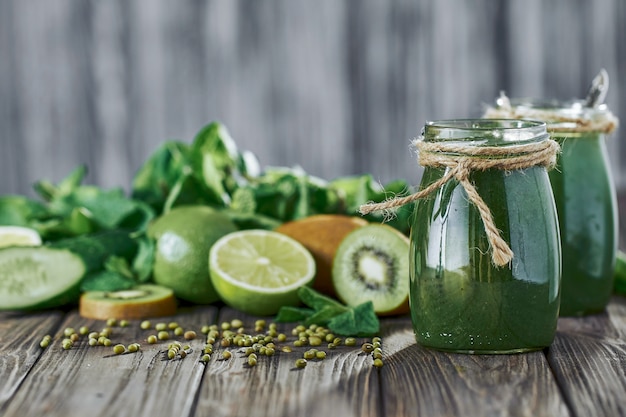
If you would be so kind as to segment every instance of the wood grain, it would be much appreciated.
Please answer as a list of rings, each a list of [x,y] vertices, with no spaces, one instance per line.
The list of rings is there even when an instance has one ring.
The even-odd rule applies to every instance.
[[[195,393],[202,380],[205,366],[198,362],[203,344],[202,338],[190,342],[195,352],[183,360],[163,361],[163,354],[167,341],[152,346],[144,342],[147,335],[157,332],[141,330],[137,321],[127,328],[114,327],[111,338],[113,344],[139,342],[142,346],[140,352],[121,355],[112,355],[112,348],[103,346],[93,347],[88,346],[85,338],[68,352],[61,348],[60,337],[44,352],[6,408],[4,417],[33,415],[76,416],[82,415],[99,416],[188,416],[193,408]],[[179,312],[176,317],[156,319],[151,322],[176,320],[181,326],[199,330],[202,324],[209,324],[214,321],[216,309],[211,307]],[[76,313],[69,314],[60,328],[87,326],[98,331],[104,326],[105,322],[83,319]]]
[[[259,357],[257,366],[250,368],[242,354],[233,349],[233,359],[226,361],[212,360],[208,365],[198,397],[196,415],[256,417],[254,416],[322,416],[326,415],[347,416],[371,416],[380,415],[381,396],[377,370],[372,365],[372,358],[360,352],[361,339],[355,347],[342,346],[334,350],[327,350],[324,345],[318,348],[327,352],[327,358],[321,361],[311,360],[303,370],[295,368],[294,363],[308,347],[294,348],[292,353],[279,352],[273,357]],[[219,320],[228,321],[235,317],[241,318],[247,323],[254,323],[254,318],[229,309],[222,309]],[[290,330],[296,325],[281,325],[279,329],[289,334],[290,342],[278,345],[293,345]],[[218,349],[217,358],[223,349]]]
[[[607,313],[579,318],[560,318],[556,340],[548,351],[548,359],[568,404],[572,411],[573,416],[619,416],[626,415],[626,361],[626,346],[624,313],[626,304],[622,297],[615,297]]]
[[[7,0],[0,2],[0,193],[32,194],[31,183],[46,177],[56,182],[81,163],[90,166],[89,183],[129,188],[132,176],[153,150],[166,139],[190,140],[205,123],[214,120],[223,121],[240,147],[257,153],[262,165],[303,166],[307,172],[329,179],[342,175],[369,173],[382,182],[401,177],[417,184],[422,172],[407,147],[428,119],[479,117],[484,103],[492,102],[501,89],[513,96],[539,96],[566,99],[584,95],[592,77],[604,66],[612,77],[608,104],[621,119],[626,121],[626,83],[621,77],[626,71],[626,47],[622,37],[626,21],[626,4],[621,0],[601,0],[572,4],[571,0],[530,1],[444,0],[400,0],[386,3],[376,0],[265,0],[183,0],[173,5],[167,0],[113,0],[104,2],[75,0]],[[620,190],[624,188],[626,148],[620,140],[609,140],[611,163]]]
[[[384,415],[399,416],[405,415],[426,416],[546,416],[569,416],[566,405],[561,396],[546,359],[542,352],[514,355],[467,355],[443,353],[423,348],[416,344],[409,319],[403,322],[394,321],[386,324],[383,336],[385,365],[381,370],[381,385],[385,387],[384,404]]]
[[[334,350],[324,349],[329,355],[324,361],[310,361],[305,369],[294,369],[294,362],[307,348],[294,347],[292,353],[279,352],[273,357],[259,356],[258,365],[250,368],[238,348],[228,347],[234,356],[229,360],[218,359],[225,348],[218,345],[207,365],[198,362],[205,340],[204,334],[192,341],[193,352],[184,360],[162,361],[166,341],[153,346],[143,343],[141,352],[114,356],[110,347],[87,347],[84,338],[68,351],[61,349],[62,331],[67,327],[89,326],[93,330],[100,330],[106,323],[82,318],[75,313],[47,312],[28,314],[0,313],[0,414],[4,417],[39,415],[55,416],[247,416],[310,416],[329,415],[362,416],[557,416],[620,416],[626,413],[626,299],[615,296],[605,313],[589,317],[560,319],[556,340],[547,351],[515,355],[458,355],[424,349],[415,343],[410,320],[406,317],[384,319],[381,324],[384,364],[381,369],[373,368],[371,357],[358,349],[366,339],[359,339],[356,347],[342,346]],[[175,317],[152,320],[153,324],[175,320],[184,328],[198,330],[204,325],[240,318],[246,323],[246,332],[250,334],[255,318],[225,307],[196,307],[182,310]],[[141,330],[136,320],[127,328],[113,327],[112,343],[141,342],[155,330]],[[45,332],[53,336],[53,344],[44,351],[37,345]],[[292,345],[291,324],[280,324],[279,330],[289,334],[289,341],[278,345]]]
[[[44,350],[38,345],[45,334],[54,334],[57,330],[63,316],[61,312],[51,311],[52,312],[26,314],[0,313],[0,376],[0,414],[3,414],[3,410],[19,388]]]

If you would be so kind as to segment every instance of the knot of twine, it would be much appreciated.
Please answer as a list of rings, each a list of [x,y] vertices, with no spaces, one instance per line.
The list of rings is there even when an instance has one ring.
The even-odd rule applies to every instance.
[[[469,199],[477,209],[482,220],[491,249],[493,263],[500,266],[508,264],[513,258],[513,252],[506,241],[501,237],[493,219],[490,209],[481,197],[469,178],[471,171],[476,170],[484,171],[489,169],[512,170],[527,168],[533,166],[543,166],[549,169],[556,165],[556,156],[560,149],[558,143],[550,139],[535,143],[502,147],[480,147],[457,143],[426,142],[420,139],[413,142],[418,152],[418,161],[423,166],[448,168],[442,177],[421,190],[409,196],[393,198],[382,203],[369,203],[360,206],[359,212],[363,215],[376,211],[387,210],[405,205],[427,196],[444,185],[453,178],[459,182],[467,193]]]
[[[524,119],[540,120],[548,123],[547,129],[550,131],[561,132],[581,133],[588,132],[598,132],[608,134],[612,133],[619,125],[619,119],[609,111],[597,114],[592,117],[589,113],[581,112],[580,116],[569,116],[557,113],[559,109],[541,109],[522,106],[518,107],[514,107],[504,92],[501,92],[498,102],[498,107],[488,107],[482,117],[487,118]],[[561,124],[558,126],[550,126],[553,124]],[[563,125],[564,124],[571,124],[571,126]]]

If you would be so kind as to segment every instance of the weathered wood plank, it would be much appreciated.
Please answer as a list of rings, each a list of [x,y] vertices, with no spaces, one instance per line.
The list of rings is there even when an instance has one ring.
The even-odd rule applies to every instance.
[[[567,0],[518,2],[507,0],[494,5],[486,0],[469,3],[459,0],[337,1],[275,0],[260,2],[245,0],[181,1],[175,6],[164,0],[89,2],[74,0],[7,0],[0,3],[0,193],[32,193],[31,183],[42,178],[58,180],[81,162],[90,165],[90,180],[98,185],[129,187],[133,173],[158,145],[169,138],[191,139],[204,123],[216,119],[225,122],[239,146],[257,153],[263,165],[302,165],[310,173],[325,177],[369,172],[382,181],[400,177],[417,184],[421,171],[406,148],[427,119],[479,116],[482,103],[491,102],[501,89],[513,95],[567,98],[582,94],[597,71],[604,66],[612,77],[608,103],[618,116],[626,120],[626,107],[623,102],[626,85],[619,77],[626,69],[626,46],[622,40],[626,6],[621,0],[600,0],[573,5]],[[624,188],[625,145],[616,139],[609,142],[612,167],[619,187]]]
[[[513,355],[466,355],[437,352],[420,347],[415,341],[410,319],[403,322],[395,321],[385,323],[383,335],[383,350],[386,364],[381,370],[381,385],[385,388],[383,415],[446,416],[544,416],[549,417],[570,415],[542,352]]]
[[[119,343],[127,344],[137,342],[141,343],[141,351],[118,356],[112,355],[112,348],[103,346],[89,347],[85,337],[68,352],[62,349],[59,337],[55,338],[54,343],[44,352],[6,408],[4,417],[35,415],[74,416],[78,415],[101,416],[188,416],[193,408],[195,394],[202,379],[205,367],[198,361],[204,344],[202,337],[190,342],[194,352],[182,360],[164,361],[162,351],[166,348],[168,341],[151,346],[144,341],[147,336],[157,332],[140,329],[137,321],[125,328],[115,327],[110,338],[114,344]],[[152,323],[175,320],[183,327],[199,331],[202,325],[213,323],[217,310],[213,306],[180,311],[175,317],[154,319]],[[84,325],[100,332],[105,322],[84,319],[76,313],[71,313],[60,328],[72,327],[76,329]]]
[[[618,333],[621,341],[626,341],[626,297],[622,296],[613,296],[611,301],[607,308],[608,315],[611,322],[614,327]]]
[[[0,313],[0,376],[0,414],[22,383],[41,354],[42,350],[39,344],[44,335],[54,333],[62,321],[63,313],[56,311],[51,312],[26,314]]]
[[[579,318],[560,318],[557,337],[548,352],[548,359],[574,416],[617,416],[626,415],[626,362],[625,317],[626,303],[622,297],[615,297],[607,313]]]
[[[245,356],[237,349],[227,348],[233,352],[233,358],[227,361],[216,360],[224,349],[218,348],[212,360],[208,363],[200,391],[195,415],[228,416],[278,416],[369,416],[380,415],[381,393],[378,381],[377,369],[373,367],[371,357],[361,354],[360,346],[364,339],[360,339],[356,347],[342,346],[333,350],[327,349],[325,344],[318,348],[327,352],[327,358],[321,361],[310,360],[305,369],[296,369],[294,363],[309,347],[293,347],[293,337],[289,331],[289,342],[278,343],[279,346],[288,345],[294,348],[292,353],[278,352],[273,357],[258,357],[258,365],[252,368],[247,365]],[[221,309],[219,321],[228,321],[236,317],[241,318],[249,328],[254,318],[230,309]],[[286,331],[296,326],[280,324],[279,331]]]

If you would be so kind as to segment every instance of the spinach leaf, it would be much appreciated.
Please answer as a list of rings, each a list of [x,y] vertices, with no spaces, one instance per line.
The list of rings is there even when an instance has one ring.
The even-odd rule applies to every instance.
[[[156,150],[140,168],[135,175],[132,182],[132,190],[131,194],[133,198],[145,202],[158,214],[176,205],[191,204],[202,204],[213,205],[220,204],[220,198],[216,193],[208,190],[201,180],[194,175],[192,164],[192,150],[190,146],[178,141],[167,141]]]
[[[81,284],[81,292],[90,291],[118,291],[132,288],[136,285],[135,281],[114,271],[102,270],[87,275],[83,280]]]
[[[33,221],[39,217],[45,214],[46,210],[44,205],[36,201],[23,196],[15,195],[5,195],[0,197],[0,225],[10,225],[28,227],[32,227]]]
[[[397,196],[405,196],[411,194],[411,187],[406,181],[398,179],[385,184],[384,186],[375,181],[369,173],[364,175],[340,177],[330,182],[330,187],[339,191],[345,200],[346,205],[345,210],[346,214],[353,215],[357,214],[361,205],[371,202],[382,202],[390,198]],[[364,216],[369,222],[384,222],[408,235],[410,228],[410,219],[415,205],[411,203],[406,205],[392,210],[390,216],[385,213],[372,213]]]
[[[238,188],[233,195],[231,209],[246,213],[254,213],[276,219],[282,222],[293,220],[317,214],[340,213],[343,202],[336,190],[329,187],[327,182],[316,177],[308,175],[300,168],[284,168],[270,167],[259,176]]]
[[[91,185],[81,185],[87,170],[81,165],[56,185],[48,181],[38,181],[33,187],[46,202],[35,221],[31,223],[40,233],[45,240],[53,240],[64,237],[79,236],[104,230],[111,230],[122,228],[133,230],[143,230],[154,216],[154,212],[144,203],[126,197],[121,187],[107,190]]]

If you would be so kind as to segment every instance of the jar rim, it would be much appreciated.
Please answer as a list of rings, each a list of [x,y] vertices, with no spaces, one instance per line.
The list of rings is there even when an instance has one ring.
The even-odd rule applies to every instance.
[[[538,98],[516,98],[510,99],[502,94],[496,101],[495,107],[488,106],[483,117],[508,118],[539,120],[547,123],[547,128],[549,132],[570,133],[578,132],[607,133],[613,132],[620,121],[615,117],[604,103],[594,107],[588,107],[584,101],[579,99],[565,100]]]
[[[553,112],[558,115],[566,115],[570,117],[591,118],[608,113],[609,111],[607,104],[603,103],[593,107],[587,107],[584,100],[578,99],[563,100],[554,98],[544,98],[520,97],[510,99],[510,105],[518,109],[539,110],[549,112]],[[495,104],[499,107],[503,106],[502,98],[497,98]]]
[[[466,119],[448,119],[427,121],[425,126],[431,126],[440,128],[444,128],[476,131],[474,130],[512,129],[541,128],[545,128],[546,124],[545,122],[536,120],[520,119],[494,118],[468,118]]]
[[[455,141],[467,143],[478,146],[494,146],[515,145],[532,142],[538,142],[549,139],[546,123],[542,121],[523,119],[486,119],[454,119],[427,121],[422,131],[422,136],[425,141]]]

